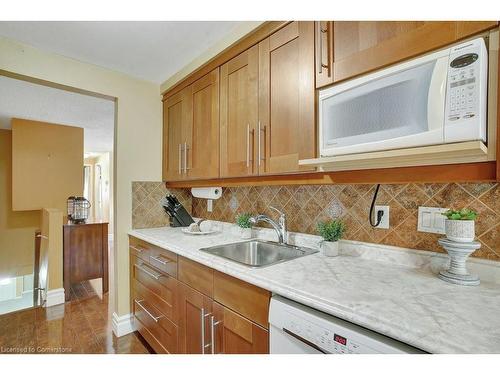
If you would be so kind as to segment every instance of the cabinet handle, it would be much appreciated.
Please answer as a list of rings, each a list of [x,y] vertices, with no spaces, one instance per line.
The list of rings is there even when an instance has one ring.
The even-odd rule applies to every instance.
[[[250,158],[250,146],[249,148],[250,142],[249,138],[250,136],[250,131],[249,124],[247,124],[246,141],[246,167],[249,168]]]
[[[134,264],[134,266],[151,277],[157,280],[159,280],[163,275],[158,273],[154,273],[149,271],[141,265],[138,264]]]
[[[258,123],[258,132],[259,130],[258,139],[258,164],[260,167],[262,159],[263,160],[265,160],[265,157],[262,157],[261,154],[261,132],[265,133],[264,134],[264,143],[266,140],[266,126],[262,127],[260,121]]]
[[[166,265],[171,262],[170,260],[166,261],[161,259],[160,256],[150,256],[150,260],[151,259],[163,265]]]
[[[210,317],[211,331],[211,350],[212,354],[217,354],[215,353],[216,341],[215,334],[216,326],[220,324],[221,323],[220,319],[219,321],[215,322],[215,318],[213,315]]]
[[[141,249],[131,245],[129,245],[130,248],[134,250],[139,254],[143,252],[143,249]]]
[[[317,63],[316,61],[318,71],[320,75],[322,72],[323,65],[322,62],[322,48],[321,37],[322,39],[321,32],[321,26],[320,21],[316,21],[316,38],[317,58]]]
[[[182,174],[182,146],[183,145],[179,144],[179,174]]]
[[[201,329],[201,348],[202,354],[205,354],[205,349],[211,345],[209,344],[205,344],[205,318],[211,315],[211,313],[205,313],[205,309],[203,308],[202,307],[200,311]]]
[[[188,168],[188,155],[187,150],[191,148],[189,146],[188,148],[187,142],[184,142],[184,173],[187,174],[187,171],[191,169],[192,168]]]
[[[144,303],[144,300],[139,300],[134,299],[134,302],[148,315],[157,323],[158,323],[159,319],[163,318],[164,316],[165,315],[160,315],[155,317],[152,313],[147,310],[142,304],[143,301]]]
[[[323,42],[322,44],[323,35],[321,34],[327,34],[328,37],[328,25],[326,29],[321,28],[321,22],[317,20],[316,25],[316,47],[318,52],[317,53],[317,67],[319,74],[323,74],[322,73],[323,68],[328,68],[330,64],[323,64]]]

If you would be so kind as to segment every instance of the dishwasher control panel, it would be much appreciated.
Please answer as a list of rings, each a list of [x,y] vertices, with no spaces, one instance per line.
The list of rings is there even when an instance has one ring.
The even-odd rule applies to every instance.
[[[270,329],[270,354],[291,354],[312,353],[338,354],[413,353],[422,353],[418,349],[358,325],[279,296],[275,295],[271,298],[269,317]]]
[[[291,317],[293,319],[285,323],[284,332],[291,333],[292,336],[306,344],[312,344],[327,353],[342,354],[362,354],[377,353],[367,346],[360,345],[347,336],[343,336],[330,329],[323,328],[305,320],[297,317]]]

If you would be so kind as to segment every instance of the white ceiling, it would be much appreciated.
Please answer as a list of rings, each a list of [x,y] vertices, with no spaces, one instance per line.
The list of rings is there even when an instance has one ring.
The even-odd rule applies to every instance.
[[[232,33],[245,22],[221,21],[108,21],[8,21],[0,22],[0,35],[45,50],[128,74],[135,77],[160,84],[218,42]]]
[[[104,152],[113,150],[114,118],[114,102],[96,97],[75,93],[6,77],[0,75],[0,129],[10,129],[12,117],[80,127],[84,128],[84,148],[86,152]]]

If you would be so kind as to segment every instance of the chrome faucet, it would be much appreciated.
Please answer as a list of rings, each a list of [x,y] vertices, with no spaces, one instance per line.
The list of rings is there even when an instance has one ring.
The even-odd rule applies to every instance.
[[[274,210],[280,214],[278,222],[273,220],[266,215],[260,214],[249,219],[252,224],[256,224],[262,221],[267,223],[271,225],[276,232],[278,236],[278,242],[281,244],[288,244],[288,234],[286,228],[286,217],[284,213],[274,207],[270,206],[270,208]]]

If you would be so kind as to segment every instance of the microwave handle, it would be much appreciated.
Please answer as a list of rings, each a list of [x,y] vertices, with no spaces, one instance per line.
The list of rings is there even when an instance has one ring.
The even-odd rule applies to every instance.
[[[429,127],[428,131],[437,131],[441,130],[442,137],[441,142],[444,142],[445,120],[445,113],[447,106],[448,97],[447,92],[448,64],[448,56],[437,59],[436,62],[429,87],[428,102],[428,107],[427,118]]]

